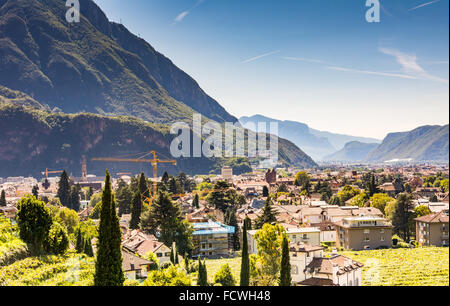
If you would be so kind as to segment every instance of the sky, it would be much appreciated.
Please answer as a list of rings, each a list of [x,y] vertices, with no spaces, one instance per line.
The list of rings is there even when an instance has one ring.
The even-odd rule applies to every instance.
[[[380,22],[366,22],[366,0],[126,0],[95,0],[111,21],[123,23],[130,31],[144,39],[197,81],[205,92],[218,101],[229,112],[237,117],[259,114],[277,119],[304,122],[314,129],[382,139],[390,132],[408,131],[422,125],[449,124],[449,0],[381,0]]]

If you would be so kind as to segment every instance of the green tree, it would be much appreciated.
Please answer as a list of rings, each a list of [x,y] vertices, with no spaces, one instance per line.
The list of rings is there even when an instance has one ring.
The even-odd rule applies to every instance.
[[[121,236],[119,221],[116,211],[115,199],[112,193],[111,186],[110,175],[108,171],[106,171],[105,186],[103,190],[100,217],[97,250],[97,256],[95,265],[94,286],[123,286],[124,280],[124,274],[122,269]]]
[[[277,224],[273,225],[268,224],[264,224],[263,228],[257,231],[254,237],[256,241],[257,245],[258,268],[262,272],[260,276],[265,277],[272,282],[276,283],[280,269],[281,262],[282,248],[282,244],[283,238],[286,234],[285,230],[282,226]]]
[[[395,201],[395,199],[391,197],[386,194],[382,193],[376,193],[370,198],[371,206],[376,208],[380,210],[382,213],[386,215],[385,210],[387,206],[390,202]]]
[[[354,187],[347,185],[340,190],[337,195],[339,198],[340,203],[341,205],[345,205],[345,202],[354,197],[360,193],[360,190]]]
[[[438,202],[438,198],[436,194],[434,194],[430,196],[429,201],[433,203],[434,203]]]
[[[232,273],[230,266],[228,264],[224,264],[220,269],[214,276],[214,280],[213,280],[215,284],[220,284],[227,287],[235,286],[235,280]]]
[[[38,200],[33,196],[27,196],[20,200],[17,205],[17,221],[19,229],[20,238],[26,243],[27,243],[32,254],[39,255],[44,251],[44,243],[48,238],[49,233],[53,223],[52,215],[49,209],[45,206],[44,202]]]
[[[257,229],[261,229],[264,225],[265,224],[270,224],[276,222],[277,220],[276,218],[277,214],[273,209],[272,205],[271,204],[271,199],[272,198],[268,197],[263,208],[262,214],[255,220],[255,225]]]
[[[7,205],[6,198],[6,194],[4,190],[1,191],[0,202],[0,207],[6,207]]]
[[[262,196],[264,197],[268,197],[269,195],[269,190],[267,186],[263,186]]]
[[[78,253],[82,253],[84,249],[84,245],[83,241],[84,239],[83,235],[81,231],[81,227],[78,227],[76,234],[76,243],[75,248],[77,252]]]
[[[130,223],[129,225],[130,229],[139,229],[139,225],[141,220],[142,204],[142,200],[140,192],[136,192],[133,197],[132,200],[131,218]]]
[[[199,195],[197,194],[195,194],[192,204],[193,207],[197,209],[199,209]]]
[[[79,223],[79,218],[78,214],[74,210],[67,208],[60,208],[57,213],[56,217],[61,219],[62,223],[63,222],[67,229],[69,234],[75,233],[74,232]]]
[[[34,187],[33,185],[32,191],[32,195],[37,199],[39,199],[39,188],[36,184]]]
[[[44,248],[46,252],[51,253],[57,255],[63,255],[67,251],[69,244],[68,236],[63,226],[57,222],[53,222],[52,226],[46,239],[44,243]]]
[[[393,216],[393,221],[394,231],[402,237],[404,241],[409,242],[410,240],[410,228],[409,224],[413,209],[412,198],[412,194],[402,193],[397,196],[397,204]]]
[[[207,198],[208,203],[215,208],[221,210],[224,214],[228,208],[234,205],[234,193],[228,188],[230,188],[229,184],[225,181],[219,181],[214,184],[214,190],[210,192]]]
[[[124,214],[130,214],[131,212],[131,207],[132,199],[133,195],[129,186],[121,179],[120,179],[118,183],[118,187],[116,191],[116,197],[117,203],[119,210],[119,216],[121,216]]]
[[[362,192],[351,199],[350,204],[352,206],[365,207],[366,202],[370,201],[369,200],[369,194]]]
[[[144,286],[151,286],[164,287],[171,286],[180,287],[193,286],[190,277],[186,274],[185,270],[180,268],[181,267],[171,265],[166,269],[154,271],[150,272],[145,282],[144,281]]]
[[[239,234],[239,230],[238,223],[236,215],[236,209],[232,208],[228,208],[226,213],[224,222],[226,225],[234,227],[235,231],[233,235],[232,236],[232,241],[234,250],[236,251],[240,249]]]
[[[244,221],[243,227],[243,231],[242,254],[241,263],[240,282],[240,286],[249,286],[250,282],[250,262],[248,248],[247,227],[248,224],[247,217]]]
[[[71,191],[69,179],[67,172],[64,170],[62,174],[58,183],[58,187],[57,196],[59,199],[62,205],[66,207],[71,208]]]
[[[173,176],[169,181],[169,192],[174,195],[182,193],[181,192],[181,188],[179,183]]]
[[[282,286],[291,286],[291,280],[292,282],[291,273],[290,257],[289,252],[289,244],[288,239],[285,234],[283,238],[282,247],[281,266],[280,271],[280,280],[279,285]]]
[[[84,249],[83,251],[87,256],[92,257],[94,256],[94,252],[93,251],[91,239],[87,238],[86,237],[84,244]]]
[[[142,214],[140,226],[141,229],[154,235],[159,234],[159,240],[167,245],[172,245],[173,242],[176,242],[178,249],[182,254],[186,253],[190,254],[193,247],[192,242],[192,234],[193,230],[189,222],[183,220],[181,209],[178,203],[174,203],[168,193],[160,191],[154,200],[149,210]]]
[[[81,187],[78,185],[71,187],[70,196],[70,208],[77,212],[80,210],[80,197]]]
[[[206,263],[202,262],[199,256],[198,269],[198,274],[197,285],[200,286],[204,286],[202,287],[208,286],[208,282],[207,273]]]

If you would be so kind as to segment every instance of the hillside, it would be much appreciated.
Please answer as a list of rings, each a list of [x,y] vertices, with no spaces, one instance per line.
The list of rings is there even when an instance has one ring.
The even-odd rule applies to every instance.
[[[380,162],[398,159],[411,159],[414,161],[449,161],[449,125],[443,126],[426,126],[420,127],[408,132],[392,133],[385,138],[380,146],[379,146],[368,155],[367,161],[374,162]]]
[[[327,156],[322,159],[325,161],[336,161],[353,162],[357,162],[366,160],[368,154],[380,144],[374,143],[365,143],[354,141],[346,144],[344,148],[333,154]]]
[[[10,103],[16,105],[20,105],[29,106],[37,108],[43,108],[43,106],[38,102],[32,98],[25,94],[19,91],[15,91],[0,85],[0,104],[3,103]]]
[[[249,122],[277,122],[279,127],[279,137],[287,139],[291,141],[316,160],[320,160],[325,156],[332,154],[343,148],[346,143],[353,141],[358,141],[366,143],[378,142],[377,140],[369,138],[353,137],[355,136],[335,134],[330,132],[322,132],[311,128],[307,125],[303,123],[291,121],[283,121],[259,115],[255,115],[250,117],[242,117],[238,120],[244,125]]]
[[[92,114],[83,114],[71,115],[60,113],[53,113],[29,107],[18,106],[10,104],[0,105],[0,177],[26,175],[41,176],[41,171],[46,168],[53,169],[66,169],[75,176],[81,176],[81,159],[83,155],[87,156],[89,173],[103,175],[106,167],[111,173],[124,172],[131,172],[136,173],[150,170],[150,166],[142,164],[125,164],[94,162],[89,161],[94,157],[113,157],[155,150],[165,156],[170,157],[170,145],[175,135],[170,134],[168,126],[149,123],[133,117],[108,117]],[[173,173],[181,171],[191,174],[199,174],[220,173],[221,165],[231,165],[237,174],[251,171],[250,162],[244,158],[223,159],[203,158],[181,158],[177,160],[177,166],[163,166],[159,168],[161,172],[166,171]],[[280,160],[288,166],[302,167],[313,167],[317,165],[293,144],[284,140],[280,140]]]
[[[192,112],[196,111],[209,118],[219,122],[238,121],[213,99],[206,94],[192,78],[177,67],[167,58],[155,50],[150,44],[129,32],[123,25],[110,22],[100,8],[91,0],[80,0],[81,14],[81,22],[69,24],[65,19],[65,1],[57,0],[0,0],[0,85],[25,93],[43,105],[47,105],[52,109],[56,107],[67,113],[86,112],[115,115],[132,115],[151,122],[164,123],[180,120],[191,119]]]

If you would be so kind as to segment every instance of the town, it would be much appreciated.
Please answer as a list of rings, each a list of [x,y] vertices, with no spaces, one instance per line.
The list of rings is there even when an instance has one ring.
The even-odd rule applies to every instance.
[[[117,173],[106,178],[88,174],[86,160],[82,160],[80,177],[75,177],[64,170],[52,171],[44,168],[41,178],[17,177],[0,178],[0,216],[2,232],[0,254],[1,272],[0,285],[22,284],[27,285],[42,284],[40,278],[26,279],[12,269],[33,257],[34,248],[42,248],[48,253],[58,255],[61,262],[69,258],[82,259],[84,263],[78,277],[68,278],[69,268],[61,269],[61,278],[55,277],[55,284],[93,284],[95,258],[97,270],[102,244],[102,216],[105,212],[105,192],[113,193],[112,201],[120,232],[120,260],[125,284],[156,286],[196,285],[203,286],[218,284],[225,286],[348,286],[412,284],[420,271],[409,272],[407,258],[412,257],[424,272],[428,268],[429,281],[434,285],[448,285],[449,198],[448,165],[421,165],[323,166],[317,169],[301,170],[288,168],[256,169],[249,173],[234,175],[232,167],[223,167],[220,175],[203,175],[189,176],[185,174],[154,176],[145,174]],[[42,206],[52,220],[38,243],[30,237],[37,233],[24,233],[33,229],[28,216],[44,212],[35,210],[26,211],[31,204]],[[398,271],[385,271],[396,259],[398,251],[405,256],[403,265],[394,267]],[[375,268],[376,277],[369,273]],[[373,267],[374,259],[378,266]]]

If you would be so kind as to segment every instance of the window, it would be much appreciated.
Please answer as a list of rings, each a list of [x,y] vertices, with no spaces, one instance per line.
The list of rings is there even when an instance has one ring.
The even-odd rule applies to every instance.
[[[166,252],[165,255],[165,257],[170,257],[171,255],[171,253],[170,252]]]
[[[156,253],[157,257],[162,257],[164,255],[161,253],[157,253],[157,255]]]
[[[380,229],[380,233],[383,234],[385,233],[385,230],[384,229]]]
[[[299,274],[298,273],[298,266],[294,265],[291,267],[291,273],[295,275]]]
[[[370,234],[370,229],[364,229],[364,234]]]
[[[380,241],[384,242],[385,240],[384,236],[383,235],[380,239]]]
[[[370,237],[365,237],[364,240],[365,241],[367,242],[370,241]]]

